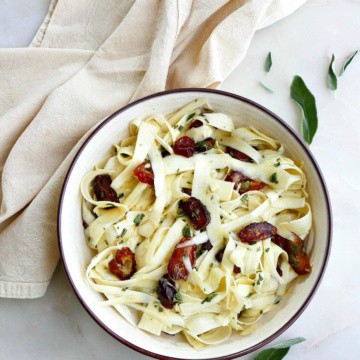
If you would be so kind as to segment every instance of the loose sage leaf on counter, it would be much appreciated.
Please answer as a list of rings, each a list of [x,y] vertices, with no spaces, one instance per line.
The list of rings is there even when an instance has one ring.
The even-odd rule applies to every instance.
[[[348,66],[352,61],[357,54],[358,52],[358,50],[357,50],[353,52],[345,61],[340,72],[339,76],[342,76]]]
[[[266,58],[264,66],[265,71],[268,72],[270,71],[272,64],[272,57],[271,52],[269,52]]]
[[[289,351],[291,346],[298,344],[306,340],[304,339],[306,338],[300,337],[289,340],[283,343],[272,348],[266,349],[257,354],[254,360],[280,360],[284,358]]]
[[[272,93],[274,93],[274,90],[273,90],[261,81],[259,81],[260,86],[264,88],[267,92]]]
[[[318,121],[316,103],[315,98],[311,92],[308,88],[303,80],[300,76],[295,76],[293,80],[291,85],[290,92],[291,99],[295,101],[298,104],[302,111],[302,119],[301,126],[302,136],[305,141],[310,145],[317,130],[318,125]]]
[[[334,54],[332,54],[332,56],[328,71],[328,78],[329,88],[333,91],[335,91],[337,88],[337,77],[334,71],[333,66],[333,65],[335,58]]]

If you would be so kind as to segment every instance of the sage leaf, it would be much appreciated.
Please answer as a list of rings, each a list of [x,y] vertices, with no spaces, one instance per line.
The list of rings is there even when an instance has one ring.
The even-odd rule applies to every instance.
[[[274,93],[274,91],[269,87],[261,81],[259,81],[260,86],[262,86],[266,91],[270,93]]]
[[[337,88],[337,77],[333,69],[333,65],[335,58],[334,54],[332,54],[332,56],[328,71],[328,77],[329,89],[330,87],[331,91],[335,91]]]
[[[265,71],[268,72],[270,71],[272,64],[272,57],[271,52],[269,52],[266,58],[264,66]]]
[[[257,354],[254,360],[280,360],[284,358],[289,351],[291,346],[295,345],[304,341],[305,341],[305,338],[301,337],[297,338],[296,338],[286,341],[283,343],[272,348],[266,349]]]
[[[291,99],[297,103],[301,109],[302,113],[301,130],[303,139],[310,145],[317,130],[318,124],[317,110],[316,106],[316,102],[315,98],[301,77],[296,75],[293,80],[291,85],[290,92]]]
[[[188,224],[186,224],[182,231],[184,237],[191,237],[191,233],[190,228]]]
[[[342,76],[348,66],[352,61],[357,54],[358,52],[358,50],[357,50],[351,54],[345,61],[340,72],[339,76]]]

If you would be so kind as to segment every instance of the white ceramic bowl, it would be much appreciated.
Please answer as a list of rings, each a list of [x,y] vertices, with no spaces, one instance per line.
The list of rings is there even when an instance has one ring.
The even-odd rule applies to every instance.
[[[115,338],[132,348],[147,355],[162,359],[223,359],[232,359],[260,348],[278,336],[294,322],[308,305],[316,290],[323,275],[329,255],[331,236],[331,211],[325,183],[318,166],[307,146],[282,120],[268,110],[249,100],[236,95],[219,91],[200,89],[183,89],[156,94],[144,98],[122,108],[100,124],[86,141],[77,154],[69,170],[64,183],[60,200],[58,218],[58,235],[62,259],[70,282],[79,300],[90,315],[99,325]],[[303,161],[308,180],[308,185],[313,213],[313,226],[308,245],[311,250],[311,263],[314,271],[308,276],[299,278],[295,283],[279,306],[264,316],[259,325],[257,332],[248,336],[241,336],[234,332],[226,342],[195,351],[180,335],[172,336],[164,334],[160,337],[153,336],[129,324],[111,307],[103,307],[95,304],[103,299],[102,295],[90,288],[85,279],[85,269],[93,255],[85,240],[81,216],[81,205],[80,182],[84,174],[93,168],[94,164],[107,154],[112,144],[117,142],[127,135],[129,122],[136,117],[145,117],[151,114],[165,114],[170,113],[199,97],[207,97],[215,111],[227,113],[234,119],[236,126],[247,124],[253,126],[268,135],[280,140],[291,157]]]

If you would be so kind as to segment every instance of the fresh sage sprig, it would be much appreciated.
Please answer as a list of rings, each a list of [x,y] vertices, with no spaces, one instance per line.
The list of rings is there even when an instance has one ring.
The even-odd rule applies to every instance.
[[[265,61],[264,68],[267,73],[269,72],[272,66],[272,56],[270,51],[267,56]]]
[[[333,68],[335,59],[335,57],[333,53],[332,56],[328,71],[328,82],[330,90],[334,91],[337,89],[338,83],[338,77],[337,77]],[[347,58],[344,62],[344,63],[338,76],[341,77],[344,73],[346,69],[352,61],[359,51],[357,50],[354,52],[349,56]]]
[[[286,356],[289,351],[291,346],[298,344],[306,340],[304,339],[306,338],[300,337],[289,340],[283,343],[272,348],[266,349],[257,354],[254,360],[280,360],[282,359]]]
[[[353,52],[345,61],[340,72],[339,76],[342,76],[348,66],[352,61],[357,54],[358,52],[358,50],[357,50]]]
[[[310,145],[317,130],[318,125],[318,121],[316,103],[315,97],[313,95],[306,85],[302,78],[299,76],[295,76],[293,80],[291,85],[290,92],[291,99],[297,103],[301,109],[302,113],[301,130],[303,139]]]
[[[329,88],[333,91],[335,91],[337,88],[337,77],[334,71],[333,66],[335,59],[335,57],[333,53],[332,56],[328,71],[328,78]]]

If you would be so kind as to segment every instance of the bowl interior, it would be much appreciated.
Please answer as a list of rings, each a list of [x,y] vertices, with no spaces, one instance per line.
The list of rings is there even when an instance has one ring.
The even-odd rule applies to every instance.
[[[114,336],[121,337],[122,341],[140,350],[154,353],[148,355],[190,359],[199,359],[229,356],[241,352],[246,353],[271,340],[278,335],[300,315],[313,294],[323,272],[329,250],[331,225],[330,220],[330,211],[325,188],[315,164],[305,147],[292,132],[271,114],[243,99],[224,93],[189,90],[180,92],[166,93],[137,102],[114,115],[101,126],[85,144],[75,160],[65,182],[59,213],[59,234],[62,257],[70,280],[80,300],[96,321]],[[237,125],[251,125],[268,135],[280,140],[284,145],[288,155],[295,159],[302,160],[308,179],[308,186],[313,213],[313,226],[308,245],[311,250],[311,262],[313,270],[310,276],[298,279],[290,289],[287,295],[277,308],[266,314],[259,324],[258,330],[253,335],[241,336],[234,332],[226,342],[199,350],[194,350],[181,335],[174,336],[164,335],[157,337],[140,330],[129,324],[111,307],[103,307],[96,304],[103,299],[102,295],[91,289],[85,278],[85,270],[93,254],[86,243],[82,225],[80,183],[84,174],[93,168],[94,164],[108,153],[112,144],[120,141],[128,132],[128,124],[134,117],[144,117],[150,114],[167,114],[195,99],[206,96],[214,110],[229,114]]]

